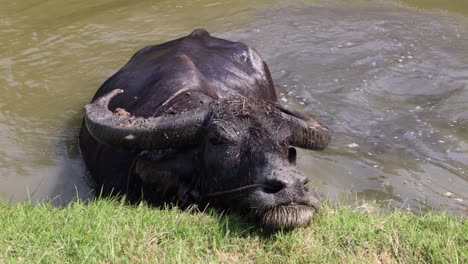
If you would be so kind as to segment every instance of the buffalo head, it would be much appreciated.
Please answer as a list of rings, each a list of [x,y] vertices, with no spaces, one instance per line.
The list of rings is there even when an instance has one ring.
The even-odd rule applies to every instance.
[[[328,129],[312,119],[297,113],[287,110],[276,104],[253,98],[244,98],[217,100],[200,108],[175,115],[145,118],[118,115],[108,110],[109,101],[123,90],[115,90],[86,106],[85,122],[90,134],[101,142],[123,148],[141,151],[135,170],[143,183],[156,185],[159,194],[174,190],[175,195],[180,202],[191,200],[198,203],[213,205],[218,208],[231,209],[248,215],[265,226],[273,229],[294,227],[307,224],[313,217],[318,207],[318,196],[307,186],[308,180],[302,173],[295,169],[296,153],[294,146],[307,149],[320,150],[325,148],[331,139]]]

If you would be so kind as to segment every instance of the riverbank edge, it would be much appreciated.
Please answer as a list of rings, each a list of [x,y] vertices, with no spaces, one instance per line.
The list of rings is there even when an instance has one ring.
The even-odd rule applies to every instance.
[[[375,204],[362,204],[358,206],[350,206],[325,202],[313,222],[307,227],[272,233],[244,222],[241,217],[231,214],[227,215],[210,210],[199,212],[195,209],[184,211],[174,208],[154,209],[144,204],[132,205],[113,199],[98,199],[88,202],[76,201],[62,207],[55,207],[49,202],[33,205],[29,203],[10,204],[0,201],[0,263],[312,263],[468,263],[468,223],[466,217],[450,215],[446,213],[430,213],[419,215],[399,210],[381,212]]]

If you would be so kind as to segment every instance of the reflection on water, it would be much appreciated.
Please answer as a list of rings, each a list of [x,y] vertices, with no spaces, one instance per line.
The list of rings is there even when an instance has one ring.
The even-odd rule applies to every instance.
[[[398,206],[418,208],[418,203],[438,209],[467,213],[468,179],[468,56],[468,18],[450,13],[427,11],[386,2],[332,2],[296,1],[285,3],[278,1],[177,1],[142,1],[134,3],[126,1],[80,1],[72,3],[60,1],[27,1],[9,2],[0,13],[0,40],[4,44],[0,51],[0,145],[0,197],[13,201],[58,197],[57,202],[67,202],[78,194],[83,197],[90,192],[85,181],[86,173],[76,146],[76,138],[82,115],[82,109],[102,82],[126,62],[135,51],[144,46],[162,42],[187,34],[195,28],[206,28],[217,36],[245,42],[255,47],[269,63],[282,103],[315,116],[327,123],[334,130],[334,139],[329,149],[321,154],[302,150],[298,165],[306,171],[319,192],[332,197],[350,194],[368,199],[387,200]]]

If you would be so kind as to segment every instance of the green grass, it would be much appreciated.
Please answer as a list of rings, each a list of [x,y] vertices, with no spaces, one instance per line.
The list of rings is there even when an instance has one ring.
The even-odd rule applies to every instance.
[[[434,213],[418,216],[411,213],[399,211],[380,213],[372,209],[364,213],[362,208],[326,203],[311,225],[288,232],[282,231],[271,234],[251,226],[235,215],[226,216],[212,211],[202,213],[184,212],[173,208],[159,209],[150,208],[145,205],[130,206],[116,201],[101,199],[87,203],[77,202],[58,208],[48,203],[33,205],[27,203],[12,205],[0,201],[0,263],[154,263],[158,262],[181,263],[372,263],[468,263],[468,224],[465,217]]]

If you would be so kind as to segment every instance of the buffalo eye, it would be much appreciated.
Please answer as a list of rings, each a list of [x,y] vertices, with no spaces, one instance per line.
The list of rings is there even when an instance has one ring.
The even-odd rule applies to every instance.
[[[213,136],[209,137],[209,142],[213,145],[219,145],[224,144],[228,141],[223,138],[224,137],[218,136]]]
[[[293,147],[289,147],[288,150],[288,159],[291,164],[296,164],[297,152],[295,148]]]

